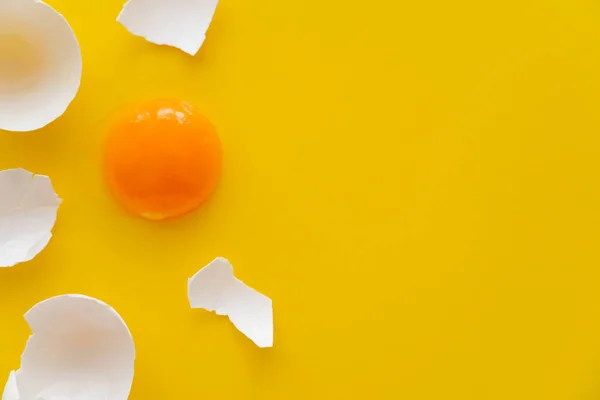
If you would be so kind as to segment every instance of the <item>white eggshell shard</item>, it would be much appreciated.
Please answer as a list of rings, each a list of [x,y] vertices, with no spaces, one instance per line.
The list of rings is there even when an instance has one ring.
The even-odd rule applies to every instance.
[[[38,0],[0,0],[0,129],[11,131],[29,131],[42,128],[62,115],[74,98],[79,88],[82,71],[82,60],[79,45],[74,33],[65,18],[48,5]]]
[[[17,385],[16,380],[16,376],[15,371],[11,371],[3,392],[2,400],[19,400],[19,394]]]
[[[234,276],[232,266],[227,259],[218,257],[188,280],[188,299],[192,308],[201,308],[214,312],[218,315],[227,315],[235,327],[260,347],[273,347],[273,315],[271,299],[246,285]]]
[[[135,349],[131,335],[124,321],[114,309],[102,302],[90,297],[79,295],[63,295],[46,300],[38,304],[24,315],[33,333],[29,338],[22,356],[20,370],[11,372],[1,400],[126,400],[129,395],[134,374]]]
[[[129,0],[124,6],[117,20],[132,34],[143,37],[148,41],[160,45],[168,45],[178,48],[191,55],[195,55],[203,44],[206,32],[209,27],[219,0]]]
[[[50,180],[47,176],[37,175],[23,169],[0,170],[0,267],[9,267],[32,259],[45,248],[52,236],[51,232],[56,221],[57,211],[61,201],[54,191]]]

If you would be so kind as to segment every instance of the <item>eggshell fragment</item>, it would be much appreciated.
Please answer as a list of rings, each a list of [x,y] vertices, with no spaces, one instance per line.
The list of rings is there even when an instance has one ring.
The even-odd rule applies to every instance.
[[[206,32],[209,27],[219,0],[129,0],[124,6],[117,20],[121,24],[134,35],[143,37],[148,41],[160,45],[167,45],[176,47],[193,56],[197,53],[204,41]]]
[[[74,33],[65,18],[48,5],[38,0],[0,0],[0,129],[12,131],[30,131],[43,127],[61,116],[74,98],[79,88],[82,71],[82,59],[79,45]]]
[[[7,382],[4,389],[2,400],[19,400],[19,394],[16,379],[15,371],[11,371]]]
[[[201,308],[214,312],[218,315],[227,315],[235,327],[261,348],[273,346],[273,323],[272,300],[266,296],[249,287],[234,276],[232,266],[226,258],[218,257],[188,280],[188,299],[192,308]]]
[[[28,339],[21,361],[21,369],[11,372],[1,400],[124,400],[128,398],[134,374],[135,349],[131,335],[125,323],[115,310],[106,304],[93,298],[81,295],[63,295],[48,299],[38,304],[26,313],[25,318],[33,333]]]
[[[45,248],[52,236],[51,231],[56,221],[57,211],[61,201],[54,191],[50,180],[47,176],[37,175],[23,169],[0,170],[0,267],[11,267],[19,263],[31,260]]]

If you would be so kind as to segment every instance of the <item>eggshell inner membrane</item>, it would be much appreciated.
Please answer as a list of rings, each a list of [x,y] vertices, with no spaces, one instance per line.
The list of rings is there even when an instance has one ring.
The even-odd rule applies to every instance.
[[[82,63],[80,49],[76,38],[68,23],[59,13],[43,2],[31,0],[1,0],[0,5],[0,129],[12,131],[28,131],[41,128],[62,115],[75,96],[79,88],[82,70]]]

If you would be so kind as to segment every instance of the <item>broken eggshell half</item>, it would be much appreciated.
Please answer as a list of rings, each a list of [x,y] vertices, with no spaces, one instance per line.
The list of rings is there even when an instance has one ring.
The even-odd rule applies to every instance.
[[[21,358],[21,366],[19,370],[11,371],[1,400],[124,400],[128,398],[134,374],[135,349],[132,337],[124,321],[114,309],[101,301],[87,296],[70,294],[54,297],[37,304],[24,315],[33,333],[29,338]]]
[[[10,169],[0,171],[0,267],[11,267],[19,263],[31,260],[45,248],[52,236],[52,230],[55,224],[57,213],[61,200],[55,192],[49,177],[42,175],[36,175],[24,169]]]
[[[224,257],[218,257],[195,274],[188,282],[188,298],[191,308],[200,308],[213,311],[218,315],[226,315],[238,330],[250,339],[258,346],[262,348],[273,346],[273,321],[272,300],[248,286],[234,276],[232,264]]]
[[[0,0],[0,129],[10,131],[32,131],[43,127],[62,115],[74,98],[79,88],[82,72],[82,60],[79,44],[73,31],[65,18],[50,6],[39,0]]]
[[[173,46],[193,56],[197,53],[204,42],[206,32],[209,28],[219,0],[129,0],[124,6],[117,20],[132,34],[143,37],[148,41],[155,44]]]

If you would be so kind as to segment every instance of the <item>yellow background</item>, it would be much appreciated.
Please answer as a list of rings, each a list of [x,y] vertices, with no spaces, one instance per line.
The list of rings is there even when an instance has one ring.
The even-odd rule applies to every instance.
[[[138,355],[131,399],[579,399],[600,397],[600,181],[600,3],[594,0],[416,1],[222,0],[204,46],[196,57],[144,42],[115,22],[123,1],[51,0],[51,4],[68,18],[81,43],[84,65],[82,88],[64,117],[39,132],[0,134],[0,168],[21,166],[50,177],[63,200],[54,237],[45,251],[30,263],[0,271],[0,376],[17,367],[29,330],[21,315],[38,301],[60,293],[83,293],[107,301],[125,318],[134,336]],[[127,216],[107,194],[99,171],[104,116],[125,102],[165,96],[186,99],[202,110],[217,126],[224,145],[224,176],[212,200],[197,213],[174,223],[150,223]],[[259,350],[224,319],[187,306],[186,279],[216,256],[229,257],[241,279],[274,299],[275,348]]]

